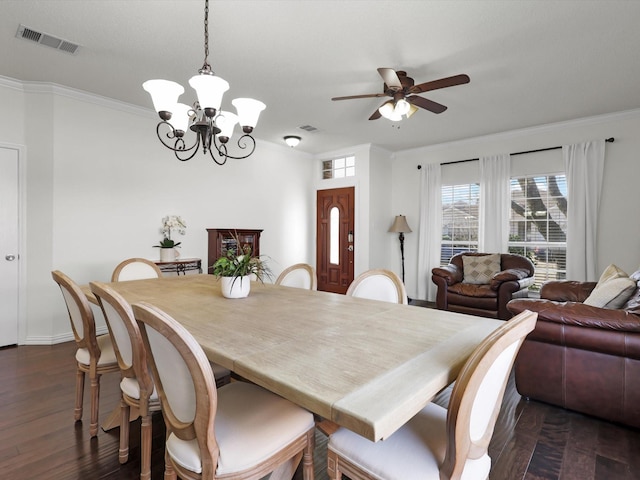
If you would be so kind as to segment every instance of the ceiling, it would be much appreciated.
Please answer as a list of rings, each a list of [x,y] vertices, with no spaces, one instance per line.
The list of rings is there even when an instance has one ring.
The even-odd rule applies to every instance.
[[[247,96],[262,100],[267,106],[254,133],[257,138],[280,144],[284,135],[301,135],[299,150],[319,154],[369,142],[394,151],[590,116],[640,108],[640,28],[640,1],[565,1],[289,0],[211,0],[209,21],[210,43],[209,62],[216,73],[231,84],[222,105],[229,109],[231,98]],[[152,109],[151,100],[140,84],[150,78],[168,78],[185,86],[182,102],[191,104],[196,96],[187,81],[203,64],[204,0],[0,0],[0,75],[24,81],[51,82]],[[378,66],[404,70],[419,83],[466,72],[471,77],[471,83],[421,94],[450,108],[440,115],[422,109],[409,119],[396,124],[386,119],[367,120],[384,99],[372,98],[332,102],[331,97],[375,93],[383,89]],[[19,24],[82,45],[76,56],[15,37]],[[318,128],[313,134],[298,128],[306,124]],[[149,135],[155,135],[155,124],[149,123]]]

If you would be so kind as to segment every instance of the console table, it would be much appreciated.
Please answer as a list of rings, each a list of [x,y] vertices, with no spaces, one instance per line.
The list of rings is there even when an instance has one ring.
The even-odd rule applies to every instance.
[[[166,262],[160,261],[153,261],[160,269],[163,273],[168,272],[173,272],[179,275],[181,274],[185,275],[187,271],[196,271],[202,274],[201,259],[197,258],[180,258],[173,261]]]

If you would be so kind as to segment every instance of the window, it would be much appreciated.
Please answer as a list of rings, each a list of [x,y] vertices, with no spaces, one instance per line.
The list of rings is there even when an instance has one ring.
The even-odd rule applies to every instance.
[[[470,251],[477,251],[478,245],[479,183],[474,183],[455,185],[442,185],[442,224],[441,265],[447,265],[451,257],[458,253]]]
[[[526,256],[531,259],[535,266],[535,284],[529,289],[538,291],[545,280],[566,279],[567,188],[565,174],[551,174],[516,177],[511,179],[511,206],[509,252]]]
[[[330,160],[322,161],[323,168],[322,177],[324,179],[341,178],[355,176],[355,156],[348,156]]]

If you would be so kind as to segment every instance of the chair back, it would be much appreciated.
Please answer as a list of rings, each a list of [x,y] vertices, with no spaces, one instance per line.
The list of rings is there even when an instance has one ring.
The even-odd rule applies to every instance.
[[[141,326],[143,341],[149,355],[148,359],[160,400],[167,430],[167,438],[171,434],[184,441],[195,440],[199,448],[202,470],[201,478],[214,478],[218,457],[218,446],[214,434],[214,423],[217,406],[217,394],[215,380],[208,360],[201,347],[189,332],[178,322],[161,310],[145,302],[132,305],[135,318]]]
[[[55,269],[52,273],[53,280],[59,285],[66,304],[71,324],[73,334],[78,348],[85,348],[89,351],[91,359],[99,360],[100,354],[100,349],[97,343],[95,321],[93,313],[85,295],[77,284],[69,277],[60,271]]]
[[[469,358],[457,378],[449,403],[447,418],[447,448],[444,462],[440,469],[442,478],[454,479],[465,478],[488,478],[491,464],[487,451],[499,412],[510,372],[519,349],[527,334],[535,328],[537,313],[525,311],[504,324],[485,339],[475,350]]]
[[[122,296],[106,284],[98,282],[90,282],[90,288],[96,297],[103,312],[113,343],[118,363],[123,376],[136,379],[140,390],[140,399],[148,399],[153,391],[153,382],[148,367],[146,350],[143,343],[141,333],[133,314],[132,308]],[[147,412],[141,412],[144,416]]]
[[[401,279],[392,271],[381,269],[373,269],[365,272],[358,276],[349,286],[346,294],[351,296],[376,300],[385,301],[393,303],[404,304],[408,303],[405,287]]]
[[[117,265],[113,272],[111,282],[143,279],[158,278],[163,276],[162,272],[158,266],[153,262],[143,258],[129,258]]]
[[[291,266],[284,270],[277,278],[275,284],[279,285],[312,290],[317,290],[317,277],[315,269],[311,265],[300,263]]]

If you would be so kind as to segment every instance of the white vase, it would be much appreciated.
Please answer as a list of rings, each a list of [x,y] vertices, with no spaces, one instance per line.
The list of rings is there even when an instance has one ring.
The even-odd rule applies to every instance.
[[[160,248],[160,261],[163,262],[171,262],[175,261],[177,257],[177,253],[175,248]]]
[[[250,291],[250,286],[251,282],[249,274],[248,276],[238,277],[221,277],[221,287],[222,295],[227,298],[244,298],[248,296]]]

